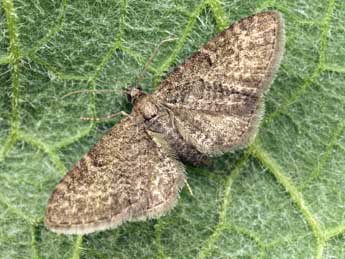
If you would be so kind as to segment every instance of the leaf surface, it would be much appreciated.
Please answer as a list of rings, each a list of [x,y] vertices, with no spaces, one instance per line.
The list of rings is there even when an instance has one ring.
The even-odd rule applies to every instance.
[[[345,2],[341,0],[284,0],[232,1],[228,0],[144,1],[67,1],[2,0],[0,10],[0,258],[259,258],[345,258],[345,84],[345,26]],[[157,220],[125,224],[117,229],[79,237],[56,235],[43,227],[43,213],[51,191],[62,176],[115,122],[92,123],[80,121],[79,116],[101,116],[129,109],[121,90],[134,82],[155,47],[164,39],[176,37],[176,41],[165,44],[150,66],[142,84],[145,90],[152,91],[159,83],[164,75],[190,55],[218,32],[242,17],[267,9],[275,9],[283,13],[286,24],[286,51],[275,81],[266,98],[266,114],[255,142],[248,149],[214,159],[212,168],[188,168],[188,180],[195,196],[184,189],[177,207],[172,213]],[[61,98],[65,94],[78,89],[115,89],[114,94],[102,95],[82,94]]]

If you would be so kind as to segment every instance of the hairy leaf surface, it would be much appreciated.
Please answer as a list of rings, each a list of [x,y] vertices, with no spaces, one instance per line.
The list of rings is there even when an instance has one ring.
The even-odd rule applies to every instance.
[[[345,37],[345,2],[341,0],[256,0],[234,1],[230,0],[142,1],[127,0],[117,1],[68,1],[2,0],[0,10],[0,258],[261,258],[344,258],[345,226]],[[130,108],[120,90],[134,82],[155,47],[164,39],[176,37],[177,40],[165,44],[149,67],[142,85],[145,90],[152,92],[164,76],[217,33],[238,19],[268,9],[276,9],[284,15],[286,26],[286,50],[280,69],[266,99],[266,113],[256,140],[248,149],[213,160],[214,166],[209,168],[188,168],[188,181],[195,196],[184,189],[177,207],[168,215],[157,220],[126,224],[117,229],[79,237],[56,235],[43,227],[43,214],[49,195],[60,178],[116,121],[93,123],[80,121],[79,116],[102,116]],[[65,94],[78,89],[115,89],[114,94],[94,95],[82,94],[61,98]]]

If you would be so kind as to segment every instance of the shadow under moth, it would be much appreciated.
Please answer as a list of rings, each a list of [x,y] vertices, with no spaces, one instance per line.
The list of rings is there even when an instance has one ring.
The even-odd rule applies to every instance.
[[[273,11],[267,11],[245,18],[235,23],[212,39],[166,77],[152,94],[145,93],[138,87],[130,87],[127,91],[134,108],[130,115],[125,117],[97,142],[85,156],[67,173],[56,187],[49,200],[45,217],[45,225],[54,232],[68,234],[84,234],[114,228],[127,221],[135,221],[159,217],[167,213],[176,205],[180,190],[186,182],[185,170],[182,162],[189,162],[193,164],[201,164],[205,159],[246,146],[254,137],[263,114],[264,96],[269,87],[278,68],[284,48],[284,23],[280,13]]]

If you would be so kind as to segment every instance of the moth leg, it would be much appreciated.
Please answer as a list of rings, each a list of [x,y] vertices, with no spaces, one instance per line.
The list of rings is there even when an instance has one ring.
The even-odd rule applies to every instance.
[[[80,117],[81,120],[88,121],[97,121],[106,120],[117,117],[117,116],[121,115],[126,116],[130,118],[131,118],[131,116],[125,112],[123,111],[122,111],[112,114],[101,117]]]
[[[176,128],[175,121],[173,112],[170,108],[166,107],[170,118],[171,124],[172,122],[172,126],[175,130]]]
[[[191,195],[191,196],[195,196],[194,195],[190,186],[187,180],[188,179],[185,179],[185,183],[189,192]]]

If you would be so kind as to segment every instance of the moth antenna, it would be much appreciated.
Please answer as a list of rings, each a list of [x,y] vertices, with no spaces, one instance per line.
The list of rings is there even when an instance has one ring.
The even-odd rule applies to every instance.
[[[112,114],[101,117],[80,117],[81,120],[88,121],[96,121],[107,120],[118,116],[121,115],[130,117],[130,115],[123,111],[122,111]]]
[[[104,89],[92,90],[82,89],[84,90],[78,90],[70,92],[66,94],[61,97],[62,99],[69,96],[82,93],[91,93],[100,94],[107,93],[118,92],[119,90]]]
[[[195,196],[194,195],[190,186],[187,180],[188,179],[185,179],[185,183],[189,192],[191,195],[191,196]]]
[[[171,42],[177,40],[177,38],[170,38],[163,40],[156,46],[154,50],[145,64],[143,69],[137,77],[134,85],[138,85],[141,80],[142,82],[143,77],[152,61],[157,55],[161,46],[166,43],[169,42]]]

